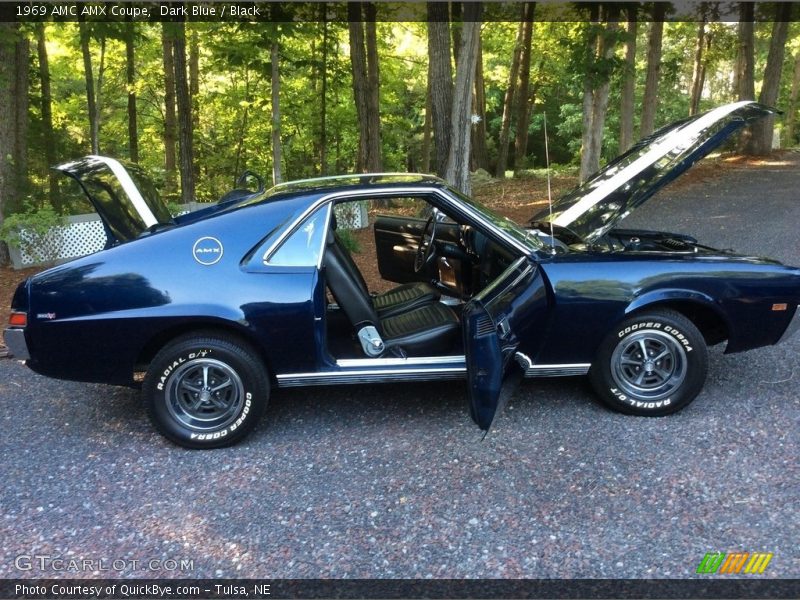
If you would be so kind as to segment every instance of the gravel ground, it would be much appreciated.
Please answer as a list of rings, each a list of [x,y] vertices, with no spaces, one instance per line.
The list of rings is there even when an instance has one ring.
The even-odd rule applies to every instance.
[[[0,577],[76,576],[93,574],[15,569],[15,557],[27,555],[128,561],[124,569],[95,575],[208,577],[635,578],[692,576],[703,554],[714,551],[767,551],[775,553],[764,577],[800,577],[798,454],[800,336],[783,345],[725,357],[718,347],[711,351],[708,385],[698,399],[681,413],[657,420],[614,414],[596,402],[584,378],[524,382],[485,440],[466,415],[464,384],[386,385],[275,391],[264,423],[242,445],[217,451],[193,452],[174,447],[151,430],[136,391],[44,379],[13,360],[0,360],[0,401],[3,413],[0,474]],[[716,181],[684,186],[666,202],[651,202],[628,223],[691,233],[703,242],[800,264],[800,155],[789,164],[736,169]],[[193,569],[144,571],[132,568],[130,560],[191,559]]]

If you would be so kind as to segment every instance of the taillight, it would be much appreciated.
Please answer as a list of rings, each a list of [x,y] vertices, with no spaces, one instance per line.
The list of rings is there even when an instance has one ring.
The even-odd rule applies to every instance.
[[[27,324],[27,314],[24,312],[12,312],[9,317],[9,325],[17,327],[25,327]]]

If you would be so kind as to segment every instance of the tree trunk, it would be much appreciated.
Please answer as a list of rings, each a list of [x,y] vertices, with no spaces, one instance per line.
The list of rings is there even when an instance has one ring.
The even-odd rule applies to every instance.
[[[800,95],[800,49],[795,56],[795,60],[793,78],[790,96],[789,106],[787,112],[785,132],[785,145],[792,148],[795,144],[795,133],[798,98]]]
[[[449,152],[451,127],[451,113],[453,98],[453,85],[451,59],[450,36],[447,7],[446,3],[429,2],[427,6],[428,16],[429,83],[431,98],[431,114],[435,151],[434,172],[443,177],[447,164]]]
[[[132,21],[128,20],[125,24],[126,68],[126,79],[128,95],[127,103],[128,123],[129,154],[131,161],[138,162],[139,159],[138,148],[137,116],[135,82],[135,60],[134,41],[135,29]]]
[[[426,96],[425,117],[423,129],[422,164],[422,173],[431,173],[431,148],[432,126],[432,118],[431,77],[430,62],[428,68],[428,75],[426,89]]]
[[[689,116],[699,113],[699,106],[702,94],[704,79],[704,72],[703,52],[705,47],[706,27],[706,17],[705,10],[703,10],[702,19],[698,26],[698,31],[695,46],[694,60],[692,82],[690,94],[690,99]]]
[[[319,137],[320,151],[319,155],[320,165],[320,175],[327,175],[327,86],[327,71],[328,49],[329,37],[325,6],[321,5],[322,18],[323,22],[322,55],[320,70],[321,89],[320,94],[320,133]]]
[[[27,151],[29,46],[17,23],[0,23],[0,227],[3,222],[4,216],[18,211],[22,206],[21,199],[27,191]],[[5,265],[8,261],[8,251],[5,243],[0,241],[0,264]]]
[[[173,42],[178,125],[181,186],[181,202],[188,203],[195,201],[195,191],[192,120],[192,109],[187,74],[185,23],[181,22],[177,24],[176,35]]]
[[[647,69],[640,130],[640,136],[645,137],[651,134],[654,129],[658,96],[658,85],[660,76],[663,30],[665,11],[665,3],[658,2],[654,4],[653,15],[653,21],[651,25],[648,42]]]
[[[198,130],[199,126],[199,103],[198,99],[199,91],[199,41],[197,32],[193,30],[190,35],[189,54],[189,91],[191,99],[192,113],[192,128],[193,132]]]
[[[350,54],[352,69],[352,81],[359,132],[359,143],[356,170],[365,173],[368,169],[368,157],[369,153],[368,140],[370,134],[368,116],[369,104],[367,88],[367,68],[363,27],[360,4],[355,2],[348,2],[347,8],[348,12],[349,28]]]
[[[176,168],[176,154],[177,126],[174,58],[172,29],[174,25],[170,23],[162,23],[162,54],[164,69],[164,80],[165,84],[164,99],[165,104],[164,121],[165,174],[165,185],[168,195],[174,195],[177,189]]]
[[[99,154],[99,143],[101,124],[103,89],[103,85],[105,77],[106,53],[106,37],[104,33],[100,39],[100,53],[98,71],[95,87],[95,108],[96,114],[94,122],[95,124],[95,137]]]
[[[752,2],[740,2],[740,19],[738,26],[737,68],[736,73],[738,100],[755,100],[754,81],[754,7]]]
[[[521,54],[519,88],[516,94],[517,113],[515,144],[515,149],[512,166],[516,168],[524,167],[527,153],[528,131],[530,112],[530,77],[531,45],[535,2],[525,2],[523,10],[524,27],[523,36],[523,45]]]
[[[450,27],[452,39],[452,47],[454,64],[458,63],[459,52],[461,44],[462,18],[462,2],[450,2],[450,19],[451,23]]]
[[[495,177],[504,178],[507,165],[512,111],[514,104],[514,100],[518,78],[524,31],[524,6],[523,8],[523,16],[519,26],[515,45],[513,53],[508,85],[504,97],[503,109],[499,139],[498,144],[498,152],[497,163],[495,169]]]
[[[366,2],[364,6],[364,23],[366,35],[367,83],[367,117],[369,129],[369,134],[367,142],[367,169],[371,172],[383,172],[382,151],[380,129],[380,87],[379,64],[376,35],[376,8],[374,2]]]
[[[626,10],[628,15],[627,22],[626,36],[625,59],[621,98],[620,131],[619,150],[621,154],[630,148],[634,141],[635,82],[636,78],[636,71],[635,67],[638,26],[638,5],[629,5]]]
[[[451,140],[445,172],[445,179],[464,194],[471,195],[471,185],[469,176],[471,120],[471,100],[474,84],[475,68],[480,30],[481,3],[471,3],[464,6],[464,14],[465,20],[462,28],[461,43],[456,71],[456,76],[451,114]]]
[[[592,142],[593,124],[594,81],[598,50],[600,42],[599,26],[600,20],[598,5],[594,4],[590,7],[591,14],[589,27],[586,38],[587,52],[591,62],[586,65],[586,72],[584,76],[582,104],[582,135],[580,157],[579,181],[584,182],[596,169],[591,168],[594,163],[599,162],[599,158],[595,161],[591,154],[593,146]]]
[[[272,130],[272,165],[273,185],[283,182],[281,166],[282,155],[280,109],[280,80],[279,71],[280,49],[278,41],[274,41],[271,48],[271,108]]]
[[[594,62],[588,66],[584,87],[583,107],[589,114],[584,113],[582,124],[584,128],[582,138],[580,180],[585,181],[588,177],[599,169],[604,127],[607,111],[610,89],[610,75],[608,67],[614,55],[617,24],[617,9],[612,6],[608,8],[603,8],[603,14],[594,13],[592,21],[599,26],[604,20],[606,24],[604,28],[596,27],[597,34],[589,36],[588,42],[594,53]]]
[[[776,11],[764,77],[759,97],[759,102],[772,107],[777,102],[784,60],[789,21],[792,7],[791,3],[776,3]],[[774,123],[774,116],[770,115],[751,124],[751,133],[749,143],[746,150],[748,154],[761,156],[770,154],[772,150]]]
[[[84,21],[79,21],[79,35],[84,67],[87,102],[87,109],[89,121],[89,127],[91,148],[92,154],[99,154],[98,130],[96,101],[91,54],[89,44],[90,38],[90,34],[88,26]]]
[[[55,137],[53,128],[52,109],[52,100],[49,64],[46,42],[45,22],[36,22],[37,45],[41,92],[41,106],[44,150],[47,172],[49,201],[56,211],[60,213],[64,211],[64,203],[59,193],[57,173],[51,168],[57,160],[57,151],[55,147]]]
[[[750,2],[740,2],[739,7],[738,42],[735,79],[738,100],[755,100],[754,73],[754,4]],[[745,127],[739,138],[738,146],[739,152],[746,152],[749,145],[752,132],[751,128]]]
[[[475,85],[473,100],[473,112],[477,117],[477,123],[474,124],[472,134],[472,166],[476,169],[483,169],[488,171],[489,167],[489,162],[487,146],[485,86],[483,71],[483,66],[482,43],[479,37],[476,62]]]

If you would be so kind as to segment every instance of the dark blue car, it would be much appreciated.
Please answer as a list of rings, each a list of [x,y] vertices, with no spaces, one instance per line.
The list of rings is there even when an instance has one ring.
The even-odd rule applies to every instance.
[[[800,270],[768,259],[743,256],[706,247],[687,235],[617,228],[627,214],[750,121],[770,113],[770,108],[742,101],[666,127],[640,143],[521,228],[431,176],[407,174],[355,175],[293,182],[250,194],[242,192],[208,209],[173,218],[138,169],[95,155],[57,167],[78,181],[104,220],[108,241],[107,249],[40,273],[20,285],[13,297],[11,323],[4,336],[13,354],[38,373],[57,378],[131,386],[141,385],[154,425],[173,442],[192,448],[218,447],[239,441],[253,428],[266,408],[270,388],[466,378],[471,416],[482,429],[490,428],[505,384],[516,378],[588,374],[600,398],[614,409],[635,415],[662,416],[684,408],[701,390],[707,373],[707,345],[727,342],[727,353],[778,343],[800,326]],[[375,249],[371,265],[352,254],[355,227],[371,227]],[[361,271],[376,264],[382,279],[398,284],[378,294],[370,292]]]

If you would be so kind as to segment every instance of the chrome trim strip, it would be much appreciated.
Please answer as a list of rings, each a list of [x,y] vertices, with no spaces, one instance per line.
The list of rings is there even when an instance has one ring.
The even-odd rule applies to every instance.
[[[25,338],[24,329],[14,328],[9,328],[4,330],[4,341],[9,350],[12,357],[19,360],[26,360],[31,359]]]
[[[385,366],[407,366],[442,365],[465,365],[465,355],[457,355],[455,356],[433,357],[384,358],[346,359],[340,359],[336,361],[336,365],[343,368],[357,368]]]
[[[463,379],[466,374],[466,367],[419,369],[383,369],[343,371],[311,373],[294,373],[277,375],[278,387],[297,387],[302,386],[356,384],[397,381],[395,382]]]
[[[550,377],[573,376],[585,375],[589,372],[591,365],[590,363],[579,363],[575,364],[550,364],[532,365],[525,370],[525,378]]]
[[[680,148],[687,148],[695,143],[704,130],[738,109],[749,104],[753,101],[742,101],[722,106],[712,110],[695,121],[671,132],[667,137],[645,154],[601,184],[589,193],[574,205],[559,215],[553,222],[556,226],[567,227],[577,218],[606,197],[610,193],[643,171],[648,167],[669,153]]]
[[[792,318],[786,329],[782,335],[776,343],[782,343],[790,338],[800,330],[800,305],[798,305],[795,310],[794,316]]]
[[[130,176],[121,163],[114,159],[109,157],[97,155],[90,155],[89,157],[100,161],[108,166],[119,181],[124,190],[131,200],[135,208],[142,218],[146,226],[149,227],[158,223],[158,221],[147,204]]]

